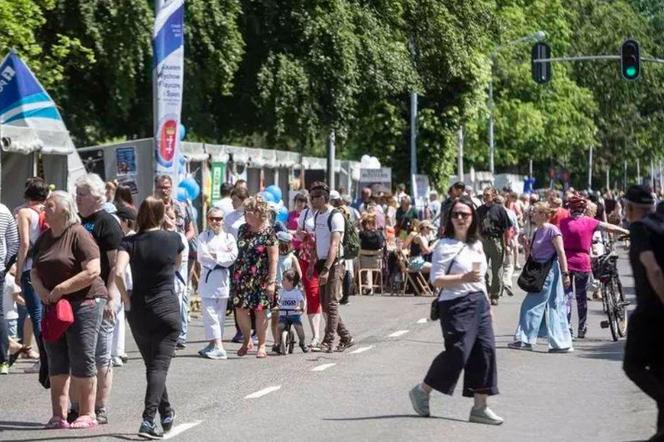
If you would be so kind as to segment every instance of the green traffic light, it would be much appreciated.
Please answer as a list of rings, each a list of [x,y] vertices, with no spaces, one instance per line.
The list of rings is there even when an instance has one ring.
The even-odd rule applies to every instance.
[[[632,66],[628,67],[627,67],[625,71],[627,77],[632,78],[636,77],[637,71],[636,67]]]

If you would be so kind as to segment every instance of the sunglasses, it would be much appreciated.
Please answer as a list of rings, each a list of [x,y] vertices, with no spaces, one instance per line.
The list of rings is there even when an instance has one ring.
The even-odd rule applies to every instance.
[[[466,219],[470,218],[472,215],[471,213],[463,212],[459,212],[455,211],[451,213],[452,220],[453,219],[458,219],[460,218],[465,220]]]
[[[223,219],[223,217],[208,217],[208,220],[211,221],[221,222]]]

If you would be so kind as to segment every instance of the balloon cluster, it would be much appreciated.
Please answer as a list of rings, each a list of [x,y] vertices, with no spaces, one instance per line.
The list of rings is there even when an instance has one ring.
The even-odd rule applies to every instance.
[[[282,192],[280,188],[276,185],[269,185],[264,191],[259,194],[269,205],[273,205],[277,207],[276,216],[276,220],[282,223],[286,223],[288,216],[288,210],[284,203],[282,199]]]
[[[176,196],[176,199],[181,202],[187,202],[187,200],[194,200],[199,196],[201,191],[200,186],[192,176],[188,176],[178,184]],[[196,209],[193,205],[189,205],[195,220],[199,217]]]

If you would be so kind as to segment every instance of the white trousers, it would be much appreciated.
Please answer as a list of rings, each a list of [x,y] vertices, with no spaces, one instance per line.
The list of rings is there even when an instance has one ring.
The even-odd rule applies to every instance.
[[[224,325],[228,298],[207,298],[201,298],[202,308],[202,316],[207,340],[219,339],[223,339]]]
[[[120,302],[118,302],[118,307],[116,310],[116,319],[114,328],[113,333],[111,355],[113,357],[117,357],[125,355],[125,314],[124,305]]]

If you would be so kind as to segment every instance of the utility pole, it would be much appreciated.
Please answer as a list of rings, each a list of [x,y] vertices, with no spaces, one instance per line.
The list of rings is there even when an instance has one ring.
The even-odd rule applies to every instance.
[[[411,181],[413,175],[417,174],[417,154],[416,149],[417,127],[418,98],[418,97],[417,92],[412,91],[410,95],[410,163]]]
[[[327,146],[327,183],[331,191],[335,189],[335,160],[336,138],[335,131],[336,130],[332,129],[329,134]]]
[[[624,168],[623,187],[623,191],[626,191],[627,189],[627,162],[625,159],[624,164]]]
[[[640,185],[642,180],[641,179],[640,158],[637,158],[637,184],[639,184]]]
[[[589,152],[588,178],[588,191],[592,190],[592,180],[593,160],[593,147],[591,144]]]
[[[464,181],[464,169],[463,165],[464,143],[464,133],[463,126],[459,127],[458,136],[458,181]]]

